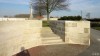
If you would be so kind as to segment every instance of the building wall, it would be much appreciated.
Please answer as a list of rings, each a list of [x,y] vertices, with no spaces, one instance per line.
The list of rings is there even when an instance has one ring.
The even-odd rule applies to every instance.
[[[40,37],[42,25],[42,21],[34,20],[23,20],[21,21],[0,21],[0,56],[11,56],[22,51],[24,49],[28,49],[33,47],[38,46],[41,44],[41,35]]]
[[[62,40],[66,42],[68,44],[77,44],[86,45],[90,45],[90,22],[88,21],[50,21],[50,25],[53,32],[60,36]]]

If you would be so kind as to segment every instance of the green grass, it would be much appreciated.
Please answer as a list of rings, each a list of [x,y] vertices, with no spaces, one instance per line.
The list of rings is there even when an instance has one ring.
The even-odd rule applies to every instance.
[[[93,27],[93,29],[100,30],[100,27]]]
[[[42,21],[42,27],[49,27],[49,23],[48,25],[47,21]]]

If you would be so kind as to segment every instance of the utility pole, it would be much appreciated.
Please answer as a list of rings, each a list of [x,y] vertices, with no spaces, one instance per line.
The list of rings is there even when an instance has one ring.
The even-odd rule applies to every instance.
[[[83,20],[83,11],[81,9],[81,16]]]
[[[89,19],[90,19],[90,13],[87,13],[86,17]]]

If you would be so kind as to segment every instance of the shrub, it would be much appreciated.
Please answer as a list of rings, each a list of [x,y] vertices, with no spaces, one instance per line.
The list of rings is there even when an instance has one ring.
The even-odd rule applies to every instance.
[[[73,21],[77,20],[76,21],[82,20],[82,17],[80,16],[65,16],[58,19],[59,20],[75,20]]]
[[[91,23],[91,27],[100,27],[100,23]]]

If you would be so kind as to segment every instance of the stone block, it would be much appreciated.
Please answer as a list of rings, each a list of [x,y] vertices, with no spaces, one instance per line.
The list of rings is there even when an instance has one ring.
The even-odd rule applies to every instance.
[[[19,52],[21,52],[21,48],[24,47],[26,48],[24,49],[28,49],[34,47],[38,45],[41,45],[41,37],[40,37],[42,26],[42,21],[36,20],[24,20],[22,21],[0,21],[0,56],[11,56]]]

